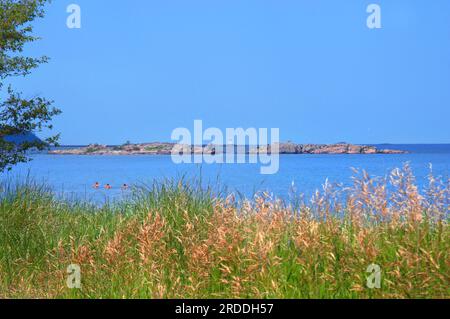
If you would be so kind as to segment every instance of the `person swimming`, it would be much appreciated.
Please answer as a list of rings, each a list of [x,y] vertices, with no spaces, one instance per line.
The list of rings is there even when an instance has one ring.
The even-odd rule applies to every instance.
[[[122,186],[122,190],[127,190],[129,187],[125,182]]]
[[[94,186],[91,186],[95,189],[98,189],[100,186],[99,182],[94,182],[96,183],[92,185]]]
[[[105,189],[109,190],[113,188],[112,187],[109,183],[105,185]]]

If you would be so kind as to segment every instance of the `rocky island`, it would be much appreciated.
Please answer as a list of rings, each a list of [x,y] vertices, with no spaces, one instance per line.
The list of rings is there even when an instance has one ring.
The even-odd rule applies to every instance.
[[[274,147],[270,145],[264,146],[219,145],[178,145],[174,143],[169,143],[155,142],[153,143],[131,144],[126,144],[119,146],[112,146],[96,144],[92,144],[84,147],[72,148],[68,147],[56,150],[49,151],[49,154],[58,155],[171,155],[173,150],[180,153],[182,152],[194,154],[216,154],[225,153],[229,150],[234,150],[235,153],[240,154],[244,153],[249,154],[270,153]],[[298,144],[287,142],[289,143],[279,143],[279,153],[282,154],[402,154],[406,151],[387,149],[379,149],[374,146],[349,144],[345,143],[329,144]]]

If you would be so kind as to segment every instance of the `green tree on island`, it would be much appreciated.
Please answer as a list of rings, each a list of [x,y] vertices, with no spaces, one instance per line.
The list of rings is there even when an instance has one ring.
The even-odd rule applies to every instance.
[[[15,164],[28,161],[27,151],[34,149],[42,150],[51,145],[56,145],[59,135],[52,136],[43,140],[36,139],[17,142],[12,141],[9,137],[36,132],[40,132],[45,129],[52,129],[51,121],[53,117],[59,114],[60,110],[52,106],[54,102],[42,97],[24,97],[22,93],[15,90],[7,82],[8,78],[26,76],[41,64],[49,61],[46,56],[36,58],[23,56],[23,49],[26,44],[40,39],[33,35],[33,28],[31,24],[35,19],[44,17],[44,7],[49,0],[0,0],[0,172],[10,168]]]

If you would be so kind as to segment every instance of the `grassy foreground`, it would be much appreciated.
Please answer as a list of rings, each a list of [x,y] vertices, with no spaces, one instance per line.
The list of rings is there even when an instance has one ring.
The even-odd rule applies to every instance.
[[[358,175],[351,189],[335,189],[327,185],[310,201],[287,205],[269,199],[263,194],[251,201],[237,203],[231,196],[226,199],[214,198],[208,190],[203,190],[191,183],[178,182],[155,184],[152,189],[136,190],[134,198],[123,203],[99,208],[85,203],[72,203],[59,201],[43,187],[32,185],[4,189],[0,199],[0,298],[216,298],[220,297],[273,298],[450,298],[449,258],[450,244],[448,221],[449,197],[448,181],[443,183],[430,175],[430,187],[420,195],[414,184],[409,168],[392,172],[388,181],[376,181],[363,174]],[[80,265],[82,289],[69,289],[66,283],[68,276],[67,267],[72,264]],[[367,279],[372,274],[366,270],[373,263],[381,268],[381,288],[367,288]]]

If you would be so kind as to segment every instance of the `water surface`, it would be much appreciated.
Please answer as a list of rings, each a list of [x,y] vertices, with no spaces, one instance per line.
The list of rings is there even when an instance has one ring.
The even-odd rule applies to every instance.
[[[201,175],[203,183],[217,184],[218,178],[221,185],[227,186],[229,191],[239,192],[249,197],[256,191],[268,190],[275,196],[286,198],[294,185],[296,190],[309,196],[328,179],[332,183],[341,183],[348,186],[351,182],[352,167],[367,170],[372,176],[385,176],[395,168],[401,167],[404,163],[409,162],[417,178],[417,184],[421,187],[426,185],[426,178],[429,173],[429,164],[432,163],[434,174],[448,177],[450,170],[450,144],[432,145],[389,145],[377,146],[377,147],[407,150],[410,154],[388,155],[377,154],[373,155],[280,155],[280,171],[274,175],[260,175],[260,164],[216,164],[212,165],[184,164],[177,165],[173,163],[170,156],[61,156],[42,154],[35,154],[31,162],[18,165],[10,173],[4,174],[2,178],[24,179],[28,173],[35,181],[48,183],[57,194],[100,202],[107,200],[119,199],[125,194],[119,187],[124,184],[133,185],[151,184],[155,180],[185,176],[189,178],[197,178]],[[104,185],[108,183],[113,186],[113,190],[93,190],[92,185],[97,181]]]

